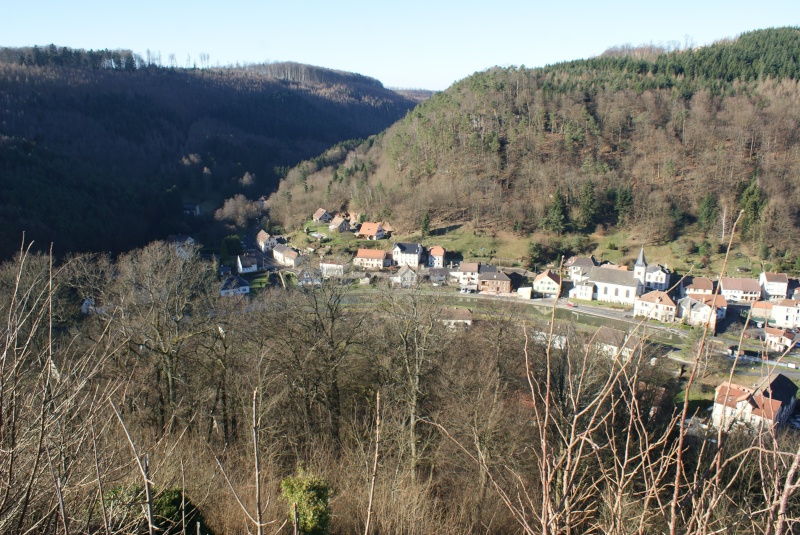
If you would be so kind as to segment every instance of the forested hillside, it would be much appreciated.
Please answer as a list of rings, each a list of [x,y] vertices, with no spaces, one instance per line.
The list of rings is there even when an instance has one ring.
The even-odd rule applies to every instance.
[[[472,303],[475,322],[470,326],[445,324],[455,311],[447,294],[326,284],[318,289],[275,289],[235,298],[220,297],[214,268],[187,245],[182,250],[159,241],[111,260],[103,255],[79,255],[54,264],[45,256],[27,255],[0,265],[0,532],[7,535],[73,533],[147,534],[150,517],[158,533],[197,533],[237,534],[256,533],[259,519],[266,533],[292,533],[288,510],[296,501],[304,533],[458,534],[673,533],[794,533],[800,520],[798,435],[793,431],[705,431],[687,422],[699,405],[672,403],[677,391],[686,400],[692,384],[677,380],[673,360],[662,358],[646,324],[632,325],[625,358],[602,348],[593,330],[555,321],[522,301],[486,300]],[[727,356],[707,355],[687,374],[699,381],[702,373],[731,367]],[[547,343],[552,331],[560,342]]]
[[[308,162],[291,171],[270,202],[272,216],[292,225],[320,206],[344,207],[390,221],[400,230],[416,229],[426,211],[438,223],[471,222],[477,227],[557,234],[593,232],[598,224],[627,230],[641,243],[665,243],[692,227],[721,236],[743,207],[742,236],[747,243],[768,243],[777,258],[797,259],[800,249],[794,237],[800,224],[800,155],[797,150],[800,133],[800,28],[783,28],[750,32],[738,38],[694,50],[661,51],[615,48],[600,57],[539,68],[496,68],[470,76],[415,108],[399,123],[349,154],[327,154],[328,166]]]
[[[211,69],[162,67],[154,56],[144,59],[128,51],[86,51],[52,47],[0,50],[0,227],[0,257],[8,257],[18,246],[23,231],[43,249],[52,241],[59,252],[98,250],[121,251],[176,232],[195,232],[198,221],[181,217],[182,201],[198,202],[207,214],[222,204],[222,200],[240,191],[253,197],[273,191],[279,179],[275,169],[291,166],[343,140],[365,137],[385,129],[418,102],[383,88],[380,82],[365,76],[290,63]]]

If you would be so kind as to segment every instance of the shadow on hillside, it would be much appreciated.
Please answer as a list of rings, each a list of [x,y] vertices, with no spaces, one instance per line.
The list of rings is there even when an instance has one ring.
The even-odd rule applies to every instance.
[[[462,225],[455,224],[457,225],[451,225],[430,230],[430,236],[442,236],[452,231],[459,229]]]

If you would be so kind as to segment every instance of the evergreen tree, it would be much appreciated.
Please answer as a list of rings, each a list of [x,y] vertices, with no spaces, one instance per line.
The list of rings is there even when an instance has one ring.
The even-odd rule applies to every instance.
[[[623,225],[628,219],[633,206],[633,194],[631,186],[627,185],[628,186],[623,186],[618,189],[615,204],[615,210],[617,213],[619,225]]]
[[[756,235],[756,226],[760,219],[761,211],[765,203],[764,195],[758,185],[756,180],[753,180],[749,186],[744,191],[740,199],[740,203],[741,207],[744,212],[740,225],[743,236],[749,237],[755,241]]]
[[[578,223],[579,226],[584,229],[590,228],[595,221],[598,212],[598,208],[594,185],[591,181],[586,181],[581,190],[579,198],[579,205],[580,213]]]
[[[546,215],[543,226],[548,230],[560,234],[564,231],[567,219],[566,214],[566,204],[559,190],[557,190],[553,196],[553,200]]]
[[[430,215],[428,211],[426,211],[423,216],[421,223],[421,231],[423,237],[429,236],[430,232]]]
[[[707,232],[711,231],[717,222],[718,212],[718,205],[716,197],[709,192],[703,199],[700,206],[700,211],[698,219],[699,226],[702,230]]]

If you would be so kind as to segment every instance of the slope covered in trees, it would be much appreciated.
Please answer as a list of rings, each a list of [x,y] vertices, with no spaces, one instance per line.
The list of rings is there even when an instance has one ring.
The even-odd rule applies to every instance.
[[[193,230],[181,216],[182,201],[204,202],[210,211],[236,192],[267,194],[277,186],[276,168],[291,166],[344,139],[359,138],[378,132],[403,116],[416,102],[384,88],[379,81],[365,76],[290,63],[209,69],[160,67],[155,56],[144,59],[128,51],[86,51],[54,47],[0,50],[0,179],[4,195],[0,199],[0,256],[8,257],[17,247],[23,230],[45,249],[52,240],[60,251],[95,250],[122,251],[168,234]]]
[[[477,304],[471,327],[444,325],[454,312],[443,293],[358,289],[326,283],[319,289],[265,290],[250,298],[221,298],[213,267],[188,246],[179,250],[162,242],[111,259],[101,255],[77,255],[55,265],[45,256],[24,255],[0,266],[0,482],[0,532],[8,535],[70,533],[147,534],[146,475],[155,526],[163,533],[195,533],[198,508],[205,534],[256,534],[256,518],[269,523],[264,533],[291,533],[291,521],[280,530],[291,504],[278,495],[309,480],[324,498],[319,511],[331,524],[305,533],[364,533],[369,509],[374,533],[509,534],[794,533],[800,521],[799,444],[796,432],[704,431],[688,424],[672,397],[680,389],[687,400],[689,386],[678,383],[671,360],[659,357],[652,366],[647,324],[637,325],[627,345],[632,357],[611,356],[592,332],[539,315],[523,302],[492,300]],[[368,499],[377,433],[380,437],[373,499]],[[704,365],[727,370],[732,361],[712,354]],[[380,429],[375,429],[377,393],[381,408]],[[562,343],[546,344],[552,328]],[[700,381],[699,357],[690,375]],[[300,503],[301,525],[311,520]]]
[[[729,228],[739,209],[746,208],[743,232],[744,239],[774,245],[773,254],[795,258],[800,250],[793,237],[800,223],[800,154],[796,151],[800,132],[800,28],[781,28],[751,32],[732,40],[693,50],[680,50],[647,57],[613,54],[536,69],[496,68],[470,76],[419,105],[392,128],[323,168],[306,163],[293,170],[270,201],[273,217],[294,224],[317,206],[344,207],[391,220],[396,227],[415,228],[425,212],[438,221],[471,221],[477,226],[499,227],[526,233],[539,230],[561,232],[593,230],[598,223],[630,230],[640,241],[667,242],[701,219],[707,233]],[[558,193],[564,200],[563,227],[553,228],[548,214]]]

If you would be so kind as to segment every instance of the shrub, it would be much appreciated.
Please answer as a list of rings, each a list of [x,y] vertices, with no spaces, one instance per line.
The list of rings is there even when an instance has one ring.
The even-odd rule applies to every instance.
[[[107,513],[112,529],[129,533],[135,533],[148,534],[148,529],[146,516],[143,512],[146,501],[144,489],[140,483],[131,485],[114,487],[106,493],[105,498]],[[155,527],[162,532],[167,530],[178,533],[182,531],[181,527],[182,517],[181,511],[182,499],[182,491],[178,488],[167,489],[161,492],[153,488],[153,519]],[[210,533],[202,515],[195,505],[187,497],[185,501],[186,511],[187,531],[200,521],[202,533]]]
[[[323,535],[328,533],[330,521],[330,515],[329,500],[332,493],[330,485],[326,479],[320,476],[306,472],[302,466],[299,466],[297,475],[285,478],[281,483],[282,497],[289,503],[289,516],[293,517],[292,504],[296,503],[299,519],[299,530],[306,535]]]

